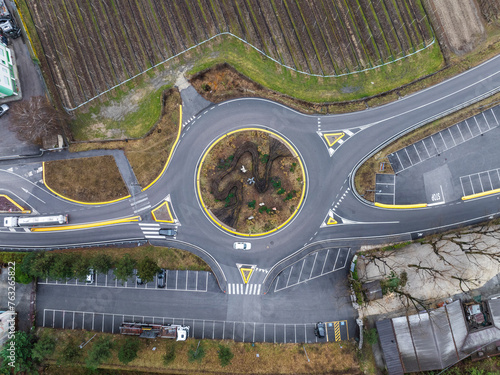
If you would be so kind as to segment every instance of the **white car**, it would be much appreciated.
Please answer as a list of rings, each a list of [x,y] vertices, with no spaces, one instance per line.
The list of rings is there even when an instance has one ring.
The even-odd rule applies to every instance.
[[[93,284],[94,282],[94,270],[91,268],[90,268],[88,273],[86,277],[86,283],[89,284]]]
[[[245,242],[236,242],[233,244],[233,248],[237,250],[250,250],[251,248],[251,243]]]

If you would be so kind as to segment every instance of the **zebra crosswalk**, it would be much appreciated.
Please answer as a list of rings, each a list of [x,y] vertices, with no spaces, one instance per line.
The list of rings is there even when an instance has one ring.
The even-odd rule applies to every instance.
[[[154,223],[139,223],[139,225],[146,239],[165,239],[165,237],[160,235],[159,234],[160,224]]]
[[[254,284],[232,283],[228,283],[227,294],[249,295],[260,295],[261,289],[262,284]]]

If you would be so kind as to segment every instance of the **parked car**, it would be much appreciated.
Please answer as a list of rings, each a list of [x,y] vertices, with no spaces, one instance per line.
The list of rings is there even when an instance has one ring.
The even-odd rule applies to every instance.
[[[316,323],[314,331],[315,335],[319,338],[321,338],[325,337],[325,329],[326,331],[325,323],[321,322],[317,322],[319,323]]]
[[[9,109],[9,106],[7,104],[3,104],[1,105],[0,106],[0,116],[4,115]]]
[[[93,268],[89,268],[88,275],[87,273],[86,280],[86,284],[93,284],[94,282],[94,272]]]
[[[237,250],[250,250],[251,248],[251,243],[245,242],[236,242],[233,244],[233,248]]]
[[[166,270],[162,269],[158,272],[157,277],[157,284],[158,288],[164,288],[166,284],[165,275],[165,271]]]
[[[177,235],[177,230],[172,228],[162,228],[159,230],[159,234],[162,235],[170,237],[173,237]]]
[[[136,280],[138,285],[142,285],[143,283],[143,282],[140,276],[138,275],[137,274]]]
[[[20,36],[21,32],[20,27],[19,29],[12,18],[3,18],[1,19],[0,20],[0,27],[2,30],[3,34],[14,39],[18,38]]]

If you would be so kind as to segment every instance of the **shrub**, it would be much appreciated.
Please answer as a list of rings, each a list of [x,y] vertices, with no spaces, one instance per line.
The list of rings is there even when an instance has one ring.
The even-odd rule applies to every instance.
[[[5,374],[10,374],[13,368],[8,364],[14,362],[14,369],[13,373],[16,374],[23,372],[30,373],[34,366],[32,358],[33,342],[33,336],[22,331],[17,331],[14,337],[5,344],[0,352],[0,358],[2,363],[0,365],[0,373]],[[16,344],[14,345],[15,355],[14,353],[15,359],[13,362],[10,357],[10,350],[12,341]]]
[[[198,361],[196,362],[201,362],[205,355],[205,351],[202,343],[200,341],[197,346],[194,343],[188,351],[188,361],[191,362]]]
[[[176,356],[175,352],[176,348],[175,342],[173,342],[167,344],[167,349],[165,354],[163,358],[164,365],[167,366],[175,360]]]
[[[62,350],[59,358],[57,361],[58,364],[70,364],[74,362],[80,357],[81,353],[81,351],[77,345],[73,340],[69,340],[66,344]]]
[[[261,162],[264,164],[266,164],[267,163],[269,159],[269,155],[267,154],[262,154],[260,157]]]
[[[112,267],[112,260],[110,256],[106,254],[102,253],[96,255],[92,258],[90,263],[96,272],[103,274],[106,274]]]
[[[290,168],[290,172],[292,172],[292,174],[295,170],[295,168],[297,164],[296,163],[292,163],[292,164]]]
[[[89,272],[90,263],[88,258],[87,257],[79,256],[74,261],[72,265],[72,273],[75,278],[80,279],[85,279],[87,275]]]
[[[112,343],[110,337],[100,337],[92,346],[92,347],[88,353],[88,356],[85,362],[88,368],[92,370],[96,370],[99,366],[101,364],[108,359],[111,355],[111,351]]]
[[[249,208],[253,208],[254,209],[256,204],[256,200],[252,200],[252,201],[247,203]]]
[[[287,191],[283,188],[280,188],[277,192],[278,195],[281,195]]]
[[[49,276],[54,279],[61,280],[73,277],[73,264],[77,256],[70,254],[54,254],[54,261],[53,261],[49,271]]]
[[[267,206],[263,205],[265,206],[260,206],[259,209],[259,213],[267,212],[269,209],[268,210]]]
[[[123,258],[122,258],[116,263],[116,267],[113,272],[116,279],[122,282],[122,284],[134,275],[133,274],[136,264],[135,260],[131,258],[129,254],[125,254]]]
[[[27,284],[31,283],[33,279],[33,277],[22,271],[21,265],[18,266],[16,266],[15,271],[15,279],[16,283]]]
[[[366,342],[367,342],[371,345],[375,345],[377,343],[378,339],[378,334],[376,329],[374,328],[373,328],[369,330],[365,330],[364,334]]]
[[[51,336],[45,335],[36,342],[33,348],[32,354],[32,358],[38,362],[42,362],[45,358],[53,353],[55,349],[56,342]]]
[[[272,180],[271,178],[271,183],[273,187],[273,188],[277,189],[281,187],[281,181],[277,178],[273,178]]]
[[[137,339],[127,338],[123,345],[120,348],[118,354],[118,358],[122,363],[127,364],[137,358],[137,353],[139,349],[140,343]]]
[[[144,283],[150,282],[154,280],[154,277],[159,270],[160,269],[156,262],[149,258],[150,257],[145,257],[139,261],[137,268],[138,275],[139,275]]]
[[[220,362],[221,366],[224,367],[230,364],[232,359],[233,359],[234,355],[231,350],[228,346],[220,345],[219,346],[218,355]]]

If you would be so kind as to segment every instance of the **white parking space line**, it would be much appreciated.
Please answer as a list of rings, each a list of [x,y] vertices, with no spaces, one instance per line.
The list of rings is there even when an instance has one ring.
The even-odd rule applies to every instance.
[[[413,146],[416,152],[420,162],[422,161],[422,158],[420,157],[418,149],[417,150],[416,146],[414,142]]]
[[[463,195],[463,196],[467,195],[465,193],[464,185],[463,187],[463,182],[462,178],[464,177],[460,177],[461,187],[462,187]]]
[[[493,109],[490,109],[494,117],[496,122],[497,122],[497,125],[500,125],[497,118],[496,117],[495,113],[494,113]]]
[[[474,115],[474,120],[478,128],[480,133],[483,133],[479,125],[475,116]]]
[[[309,279],[311,278],[315,264],[316,264],[316,260],[318,255],[318,252],[316,252],[312,267],[311,266],[310,276],[309,274]]]
[[[332,269],[332,271],[335,270],[335,267],[338,260],[338,258],[340,254],[340,249],[338,249],[336,259]]]
[[[484,119],[485,119],[487,125],[490,131],[492,128],[489,124],[489,123],[486,117],[485,116],[484,111],[482,114]]]
[[[474,136],[469,125],[467,120],[464,120],[466,125],[467,125],[467,127],[471,135],[471,138],[475,137]]]
[[[455,147],[457,144],[455,140],[454,141],[454,137],[452,133],[451,132],[450,128],[447,128],[448,131],[454,144]]]
[[[436,144],[435,143],[434,139],[433,138],[434,135],[431,135],[430,137],[436,150],[437,154],[438,154],[440,153],[438,149]]]
[[[462,141],[465,142],[465,139],[462,132],[461,133],[460,125],[459,127],[457,123],[456,127],[457,127],[462,138]]]
[[[469,177],[469,181],[470,181],[473,194],[475,194],[474,187],[472,182],[471,175],[467,176]]]
[[[407,156],[409,161],[410,161],[410,165],[411,163],[410,167],[413,166],[414,163],[413,162],[410,157],[408,153],[407,148],[404,149],[404,150]]]
[[[405,168],[401,162],[401,161],[397,152],[395,154],[397,157],[399,164],[401,165],[402,169],[401,171],[405,170]]]
[[[447,145],[442,134],[442,132],[439,132],[439,134],[441,138],[445,148],[445,152],[448,148]]]
[[[327,254],[325,258],[321,273],[322,274],[324,273],[324,269],[326,264],[326,261],[328,258],[329,253],[330,249],[328,249],[327,252]]]

